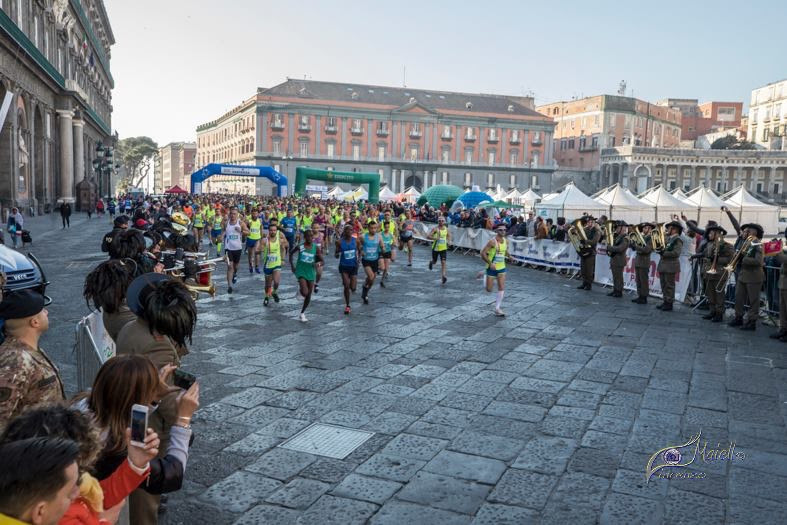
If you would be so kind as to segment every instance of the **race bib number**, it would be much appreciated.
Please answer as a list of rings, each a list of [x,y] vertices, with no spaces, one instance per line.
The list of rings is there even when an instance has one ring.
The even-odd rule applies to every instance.
[[[356,255],[356,251],[354,250],[345,250],[343,253],[344,258],[347,260],[351,260],[355,259]]]
[[[279,263],[280,259],[280,254],[276,253],[271,253],[267,255],[267,260],[269,264],[274,265]]]
[[[313,253],[305,252],[302,251],[300,255],[300,261],[308,264],[313,263],[315,259],[315,255]]]

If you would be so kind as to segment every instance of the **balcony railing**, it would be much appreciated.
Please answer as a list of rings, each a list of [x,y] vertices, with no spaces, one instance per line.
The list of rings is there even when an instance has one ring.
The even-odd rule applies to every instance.
[[[410,130],[409,136],[412,138],[419,138],[422,136],[422,132],[419,130],[414,129]]]
[[[542,143],[542,141],[540,137],[535,137],[531,140],[531,144],[535,146],[541,145]]]
[[[271,129],[276,130],[283,130],[284,128],[284,122],[282,121],[272,121],[271,124]]]
[[[311,126],[308,124],[300,124],[298,128],[299,131],[304,132],[308,132],[311,130]]]
[[[337,131],[337,127],[334,125],[326,125],[325,128],[325,132],[331,134],[335,134]]]
[[[594,151],[598,149],[598,145],[594,145],[590,144],[591,145],[580,145],[579,150],[581,152],[585,152]]]
[[[465,141],[470,142],[475,141],[476,139],[476,135],[474,134],[466,134],[464,137]]]
[[[521,141],[521,139],[519,135],[514,136],[513,134],[510,139],[510,144],[519,144]]]
[[[321,161],[332,162],[349,161],[370,164],[384,163],[413,164],[417,164],[428,165],[437,169],[441,167],[458,167],[489,168],[488,160],[481,162],[474,161],[468,162],[461,160],[457,161],[452,159],[447,161],[440,159],[408,158],[394,157],[386,155],[382,161],[377,154],[369,157],[361,156],[357,158],[352,155],[332,155],[322,154],[318,155],[309,153],[308,158],[311,161]],[[495,170],[520,170],[533,168],[523,161],[513,165],[509,163],[496,163],[493,165]],[[264,152],[255,154],[255,158],[261,158],[278,161],[281,161],[282,153],[276,154],[270,152]],[[538,169],[547,169],[550,167],[538,165]],[[307,157],[300,157],[296,155],[293,157],[299,159]]]
[[[487,141],[487,142],[492,143],[497,143],[499,140],[499,136],[496,134],[489,134]]]
[[[389,134],[389,129],[386,127],[382,127],[384,128],[377,128],[376,132],[377,136],[388,136]]]
[[[356,127],[352,126],[350,130],[351,134],[355,135],[359,135],[363,134],[363,127]]]
[[[441,139],[445,140],[449,140],[453,138],[453,137],[449,131],[449,133],[445,133],[445,132],[441,135]]]

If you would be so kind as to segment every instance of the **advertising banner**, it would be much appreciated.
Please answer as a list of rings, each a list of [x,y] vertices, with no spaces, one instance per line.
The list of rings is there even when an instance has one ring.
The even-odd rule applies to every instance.
[[[681,303],[684,299],[689,285],[692,272],[691,263],[687,255],[681,255],[679,259],[680,265],[680,272],[676,274],[675,293],[675,300]],[[596,255],[596,264],[594,281],[599,284],[612,286],[612,276],[610,266],[610,260],[604,245],[598,245]],[[652,252],[649,273],[649,290],[651,296],[662,297],[661,285],[659,275],[656,270],[660,257],[657,253]],[[628,250],[626,257],[626,264],[623,275],[625,289],[636,291],[636,279],[633,265],[635,257],[633,250]]]

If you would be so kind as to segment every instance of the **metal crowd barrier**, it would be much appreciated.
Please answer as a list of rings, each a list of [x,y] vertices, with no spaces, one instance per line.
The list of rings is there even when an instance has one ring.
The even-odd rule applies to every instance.
[[[76,326],[76,339],[75,348],[77,371],[77,387],[80,392],[87,390],[91,387],[98,371],[105,361],[114,355],[114,344],[107,344],[105,333],[93,333],[97,331],[103,332],[103,323],[101,323],[101,312],[97,311],[81,319]],[[103,344],[96,344],[104,338]]]
[[[773,257],[766,257],[764,270],[765,274],[765,279],[762,286],[760,300],[760,317],[778,318],[780,305],[779,302],[779,291],[778,282],[780,277],[781,267]],[[701,300],[704,296],[704,291],[700,273],[701,266],[698,262],[692,265],[692,278],[691,285],[695,289],[690,288],[690,294],[694,296],[695,300]],[[736,283],[736,279],[731,278],[726,290],[725,301],[727,308],[733,308],[735,304]]]

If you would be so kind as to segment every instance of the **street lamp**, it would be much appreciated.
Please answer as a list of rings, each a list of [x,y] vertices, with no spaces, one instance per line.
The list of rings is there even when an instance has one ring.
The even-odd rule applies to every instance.
[[[111,146],[105,146],[100,140],[96,146],[95,153],[96,157],[92,161],[93,168],[98,182],[99,192],[103,189],[107,189],[109,185],[109,178],[111,174],[116,172],[120,165],[114,162],[114,148]]]

